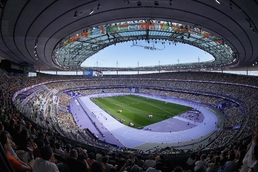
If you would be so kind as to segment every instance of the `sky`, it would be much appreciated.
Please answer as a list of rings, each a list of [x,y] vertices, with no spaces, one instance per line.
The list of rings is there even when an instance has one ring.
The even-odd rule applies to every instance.
[[[141,40],[143,41],[119,43],[118,44],[109,46],[95,54],[86,60],[82,65],[84,67],[138,67],[153,66],[173,64],[198,62],[198,57],[200,62],[213,60],[214,58],[208,53],[196,47],[187,44],[177,43],[176,45],[172,44],[171,45],[166,41],[164,45],[162,42],[156,42],[158,43],[152,42],[149,43],[145,40]],[[151,50],[143,47],[149,47],[156,48],[156,50]]]
[[[143,41],[132,42],[117,43],[116,45],[112,45],[100,51],[89,58],[82,64],[82,67],[138,67],[153,66],[183,63],[202,62],[209,61],[214,59],[210,54],[196,47],[187,44],[177,43],[176,45],[172,44],[170,46],[168,42],[166,42],[163,45],[162,42],[151,42],[149,43],[145,40],[141,40]],[[68,71],[43,71],[41,72],[52,74],[67,75],[65,74],[77,75],[81,75],[84,73],[81,71],[77,72],[73,71],[68,72]],[[253,75],[258,76],[258,71],[222,71],[225,73],[229,73],[245,75]],[[124,72],[120,71],[119,74],[139,74],[137,71],[129,72]],[[104,74],[112,75],[116,75],[118,74],[115,70],[113,73],[110,71],[105,71]],[[157,50],[152,50],[144,48],[144,46],[155,48]],[[220,70],[216,72],[221,72]]]

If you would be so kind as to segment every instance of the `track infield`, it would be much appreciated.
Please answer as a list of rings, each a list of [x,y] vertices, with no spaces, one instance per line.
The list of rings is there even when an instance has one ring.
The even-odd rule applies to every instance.
[[[105,111],[122,123],[123,123],[134,128],[140,128],[162,121],[175,116],[179,115],[192,109],[191,107],[180,105],[162,101],[135,95],[126,95],[122,96],[117,96],[98,98],[92,98],[92,101]],[[148,117],[152,114],[152,118]],[[130,123],[133,124],[134,125],[130,125]]]

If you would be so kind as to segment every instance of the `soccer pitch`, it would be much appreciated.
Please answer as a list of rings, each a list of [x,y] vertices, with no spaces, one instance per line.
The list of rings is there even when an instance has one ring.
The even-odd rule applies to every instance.
[[[126,95],[124,96],[118,96],[98,98],[92,98],[92,101],[98,105],[98,106],[124,124],[130,126],[130,122],[134,123],[134,128],[144,127],[148,125],[162,121],[171,117],[173,117],[183,113],[192,109],[191,107],[170,103],[162,101],[134,95]],[[152,115],[152,118],[149,118],[149,115]],[[121,110],[121,112],[117,111]]]

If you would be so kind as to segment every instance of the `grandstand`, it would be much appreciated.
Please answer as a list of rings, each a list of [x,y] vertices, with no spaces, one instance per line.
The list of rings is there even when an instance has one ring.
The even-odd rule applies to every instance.
[[[148,171],[147,166],[143,164],[151,155],[155,156],[155,163],[161,162],[163,172],[172,171],[179,165],[185,170],[195,171],[194,166],[186,163],[191,154],[195,155],[194,163],[205,157],[205,163],[202,167],[203,171],[220,158],[226,154],[233,158],[234,168],[228,171],[247,171],[258,159],[246,158],[257,144],[258,140],[257,116],[258,80],[256,76],[225,74],[226,70],[243,70],[247,73],[252,70],[257,70],[257,26],[256,18],[258,14],[256,1],[244,2],[240,0],[232,1],[209,1],[135,0],[116,0],[112,3],[102,0],[94,1],[49,1],[45,2],[21,1],[14,2],[10,0],[0,0],[1,31],[0,44],[1,69],[0,74],[0,171],[33,171],[37,167],[28,165],[39,160],[43,162],[49,161],[56,170],[63,171],[66,166],[71,172],[78,170],[69,166],[71,152],[78,153],[86,161],[80,161],[83,165],[84,171],[92,171],[90,153],[98,163],[102,163],[101,157],[108,155],[117,171],[129,171],[135,163],[144,171]],[[87,59],[108,46],[131,41],[135,47],[138,40],[145,40],[154,44],[171,45],[175,46],[177,43],[188,44],[203,50],[213,56],[214,60],[204,62],[184,63],[127,68],[93,66],[85,68],[80,65]],[[153,124],[137,128],[127,126],[96,105],[90,98],[119,95],[135,95],[191,107],[192,109],[176,116]],[[39,148],[45,144],[51,153],[51,158],[43,159]],[[137,75],[119,75],[119,71],[135,71]],[[56,75],[62,71],[75,73],[75,75]],[[223,170],[226,160],[220,159],[219,168]],[[10,158],[19,160],[20,168],[14,165]],[[43,74],[42,70],[55,71],[55,75]],[[103,75],[103,72],[113,71],[118,75]],[[144,46],[144,49],[155,51],[155,46]],[[153,72],[149,74],[139,74],[144,71]]]
[[[195,151],[200,150],[209,150],[218,149],[233,144],[236,140],[241,140],[247,138],[255,125],[256,116],[251,113],[256,110],[256,106],[253,105],[256,93],[256,87],[251,83],[256,82],[254,76],[252,81],[246,76],[247,80],[242,80],[243,76],[229,74],[209,73],[191,72],[152,74],[132,77],[133,76],[118,76],[98,78],[84,78],[79,76],[74,80],[57,80],[53,80],[53,76],[38,74],[40,79],[40,84],[32,85],[17,92],[13,98],[16,107],[27,117],[35,120],[40,125],[46,128],[54,128],[64,136],[81,143],[88,147],[91,146],[115,150],[123,149],[126,147],[131,151],[155,152],[158,150],[161,152],[173,152],[173,150]],[[158,132],[142,130],[142,134],[137,130],[135,134],[133,130],[129,132],[128,128],[115,120],[94,104],[89,97],[98,96],[103,96],[103,92],[109,96],[119,94],[130,94],[132,82],[135,87],[141,87],[139,91],[142,96],[153,97],[162,100],[180,103],[193,107],[196,111],[189,111],[188,113],[196,113],[201,112],[205,117],[199,126],[205,129],[194,127],[193,129],[176,132]],[[43,116],[38,112],[32,108],[37,106],[43,109]],[[87,118],[78,116],[83,111],[88,115]],[[240,128],[231,130],[225,129],[229,127],[233,128],[235,126],[240,126]],[[106,136],[109,134],[115,137],[108,139],[100,136]],[[161,79],[164,81],[162,87],[157,81]],[[69,90],[77,94],[71,95],[66,94]],[[73,118],[72,112],[77,109],[77,113]],[[98,127],[97,122],[102,123],[103,127]],[[249,96],[242,96],[238,90]],[[29,83],[36,81],[28,79]],[[211,76],[216,79],[210,81]],[[124,138],[118,135],[124,135],[127,134]],[[95,85],[96,81],[98,81],[98,86]],[[165,144],[164,138],[168,139]],[[207,81],[203,81],[207,76]],[[224,105],[227,101],[229,105]],[[93,129],[89,126],[92,124]],[[248,84],[248,80],[252,82]],[[26,99],[27,95],[30,99]],[[200,133],[202,131],[206,133]]]
[[[47,87],[42,87],[42,85],[37,86],[49,90],[48,96],[40,97],[38,101],[34,101],[34,99],[29,99],[33,102],[27,102],[27,104],[31,104],[34,106],[45,104],[42,108],[44,111],[44,119],[49,118],[56,118],[60,117],[47,112],[51,112],[54,108],[58,112],[57,114],[69,114],[69,112],[64,113],[60,108],[63,109],[63,106],[69,106],[69,111],[77,111],[78,121],[74,118],[70,116],[70,120],[73,118],[74,123],[67,125],[67,120],[65,121],[66,125],[65,129],[72,130],[71,126],[75,126],[73,131],[79,130],[80,126],[89,125],[86,121],[91,121],[92,124],[100,123],[110,130],[115,126],[118,127],[124,125],[119,123],[113,125],[108,123],[109,121],[105,124],[107,118],[111,120],[115,120],[113,118],[109,118],[107,114],[96,106],[89,98],[95,95],[98,96],[101,90],[109,95],[121,92],[120,94],[130,94],[130,85],[125,85],[129,82],[141,88],[142,96],[156,97],[164,101],[169,101],[178,103],[182,103],[186,105],[191,106],[205,115],[209,114],[209,112],[201,112],[206,108],[202,108],[206,106],[210,113],[219,115],[213,120],[209,119],[210,115],[206,116],[201,124],[208,123],[211,130],[207,128],[204,130],[206,134],[200,134],[199,137],[205,135],[213,130],[217,131],[215,124],[219,124],[221,128],[228,127],[241,126],[241,130],[232,130],[232,138],[228,137],[228,144],[232,143],[236,137],[244,138],[249,131],[242,132],[247,129],[243,127],[248,121],[244,116],[249,110],[246,106],[246,100],[233,93],[228,92],[228,89],[242,89],[242,87],[247,87],[247,89],[254,88],[232,83],[226,83],[219,81],[215,82],[215,81],[204,83],[197,80],[191,80],[191,82],[187,82],[187,80],[167,79],[163,79],[163,84],[161,88],[156,80],[156,76],[153,78],[148,74],[146,78],[141,78],[140,82],[137,78],[131,78],[128,82],[128,78],[114,77],[110,83],[110,78],[103,78],[78,79],[75,85],[73,80],[64,80],[45,83]],[[187,75],[199,76],[200,73],[175,73],[174,77],[170,72],[166,74],[160,74],[160,77],[167,75],[166,78],[172,77],[173,78],[177,75],[181,78]],[[26,102],[26,99],[22,96],[20,96],[16,101],[20,103],[24,112],[28,112],[28,110],[24,108],[24,104],[21,102]],[[233,105],[238,104],[238,107],[232,106],[218,108],[223,101],[232,102]],[[78,93],[82,96],[68,96],[64,93],[70,90]],[[83,117],[82,120],[79,120],[79,114],[84,111],[87,115],[88,119]],[[183,134],[179,133],[180,136],[175,136],[176,140],[168,142],[183,142],[180,138]],[[224,115],[231,111],[240,116],[229,118],[231,114]],[[50,100],[54,97],[57,97],[56,102],[51,106],[46,103],[46,101],[51,103],[55,100]],[[28,95],[26,92],[31,93],[31,89],[25,89],[25,93],[19,94],[20,95]],[[50,88],[61,89],[55,93],[54,95]],[[92,87],[92,83],[94,84],[96,79],[98,80],[98,86]],[[220,93],[216,90],[219,90],[222,84],[224,92]],[[96,136],[99,137],[104,134],[100,131],[98,131]],[[192,136],[187,140],[198,139]],[[215,89],[216,92],[212,92],[211,87]],[[227,123],[225,123],[224,118],[227,118]],[[217,118],[219,118],[220,123],[216,123],[218,122]],[[70,97],[74,101],[69,101]],[[36,86],[32,89],[37,90]],[[207,73],[201,73],[205,76]],[[86,97],[81,95],[90,95]],[[157,142],[162,143],[162,141],[154,141]],[[173,140],[172,136],[168,137]],[[228,121],[231,120],[237,120],[238,121]],[[194,132],[198,134],[198,130]],[[68,115],[65,118],[69,119]],[[99,130],[97,127],[95,130]],[[95,133],[93,130],[91,132]]]

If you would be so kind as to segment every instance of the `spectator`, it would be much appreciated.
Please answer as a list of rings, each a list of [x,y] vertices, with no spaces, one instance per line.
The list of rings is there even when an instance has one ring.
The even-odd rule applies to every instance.
[[[255,160],[253,154],[255,145],[256,146],[258,142],[258,127],[257,125],[256,130],[254,136],[250,144],[251,144],[251,145],[248,151],[245,155],[244,159],[243,160],[243,164],[241,168],[240,172],[245,172],[250,168],[253,163],[254,165]]]
[[[206,155],[204,154],[202,154],[200,158],[200,160],[196,161],[195,164],[194,171],[196,172],[204,170],[206,167],[206,163],[205,158],[206,160]]]
[[[47,142],[49,141],[47,141],[45,133],[41,132],[39,132],[37,136],[37,139],[36,137],[34,141],[37,145],[39,140],[40,142],[40,140],[44,142],[45,145],[47,145]]]
[[[35,159],[34,167],[33,168],[33,172],[43,172],[41,171],[48,172],[59,172],[59,170],[56,164],[55,163],[55,159],[53,151],[52,152],[51,147],[47,146],[43,146],[40,150],[41,156],[41,158],[39,157]]]
[[[142,168],[135,164],[135,165],[132,166],[130,170],[130,172],[142,172]]]
[[[116,168],[117,172],[121,172],[119,171],[123,172],[127,165],[130,163],[129,160],[125,161],[126,160],[119,160],[117,163]]]
[[[228,155],[227,157],[228,151],[229,150],[226,150],[222,151],[220,162],[221,169],[223,167],[228,160]]]
[[[111,172],[117,172],[116,168],[114,167],[113,167],[108,171]]]
[[[12,137],[9,132],[4,130],[4,131],[1,132],[4,133],[9,139],[11,143],[12,149],[11,148],[11,153],[14,157],[18,157],[19,159],[25,163],[28,163],[29,159],[29,154],[25,151],[21,149],[17,150],[17,145],[13,142]]]
[[[220,163],[220,158],[218,155],[214,160],[214,162],[213,163],[209,163],[207,166],[209,167],[206,169],[206,172],[218,172],[218,171],[220,168],[219,161]]]
[[[156,165],[156,161],[154,160],[154,156],[153,155],[149,155],[149,159],[145,160],[144,165],[144,169],[148,169],[150,167],[154,167]]]
[[[34,164],[34,160],[31,161],[27,164],[21,161],[19,158],[12,155],[11,152],[12,151],[11,142],[10,140],[4,132],[3,131],[0,135],[0,141],[3,147],[6,154],[7,158],[10,162],[10,163],[14,170],[19,171],[32,171],[33,166]]]
[[[105,172],[109,172],[110,170],[113,166],[113,165],[108,163],[109,159],[108,156],[104,156],[102,159],[103,164],[105,168]]]
[[[138,155],[137,158],[137,165],[141,168],[145,167],[144,166],[145,161],[143,159],[141,155]]]
[[[93,152],[92,152],[88,154],[87,162],[90,167],[92,163],[96,161],[95,158],[95,156]]]
[[[96,161],[100,162],[101,164],[102,162],[102,158],[107,154],[103,151],[101,151],[101,152],[96,154]]]
[[[59,142],[56,142],[55,145],[55,153],[61,157],[64,158],[64,152]]]
[[[71,144],[67,143],[65,147],[64,154],[65,159],[69,158],[70,156]]]
[[[78,159],[78,153],[76,149],[72,149],[70,153],[70,157],[68,158],[67,159],[67,164],[71,172],[85,172],[89,171],[89,166],[86,160],[81,161],[79,160]]]
[[[0,135],[3,130],[4,132],[4,126],[1,121],[0,119]]]
[[[190,157],[188,159],[186,163],[188,170],[193,170],[194,166],[195,166],[196,158],[196,154],[194,153],[192,153]]]
[[[78,158],[77,159],[82,161],[87,160],[88,157],[87,150],[81,148],[81,146],[77,145],[78,146],[74,148],[77,150],[78,154]]]
[[[116,153],[111,153],[111,156],[109,158],[109,163],[113,165],[114,166],[117,164]]]
[[[161,172],[163,167],[162,163],[161,162],[157,162],[155,166],[155,168],[151,167],[150,167],[145,171],[148,172]]]
[[[235,164],[235,154],[233,150],[231,150],[230,152],[229,150],[228,160],[225,164],[223,168],[222,168],[224,172],[233,172],[236,162]]]
[[[174,168],[176,169],[173,170],[173,172],[183,172],[183,171],[182,167],[178,166]]]
[[[36,150],[35,148],[33,152],[34,158],[41,157],[40,149],[44,146],[45,146],[45,142],[42,140],[38,140],[36,146],[37,144],[37,146]]]
[[[91,164],[90,168],[90,172],[105,172],[105,169],[103,164],[96,161],[95,161]]]
[[[258,144],[256,144],[254,148],[254,152],[253,153],[255,161],[251,166],[252,167],[250,167],[248,172],[257,172],[258,170]]]

